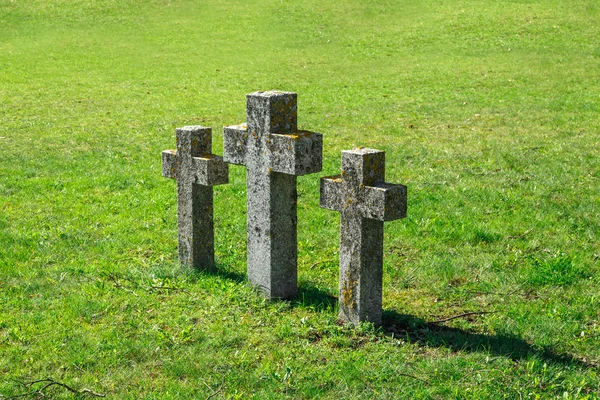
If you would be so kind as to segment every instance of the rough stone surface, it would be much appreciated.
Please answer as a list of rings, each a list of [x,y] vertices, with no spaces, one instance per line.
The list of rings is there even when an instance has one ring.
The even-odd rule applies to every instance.
[[[338,176],[321,178],[321,192],[320,201],[321,207],[341,212],[340,247],[340,275],[339,318],[357,325],[360,321],[370,321],[377,325],[381,325],[382,309],[383,236],[383,222],[406,217],[406,186],[385,183],[385,152],[377,150],[360,148],[342,152],[342,173]]]
[[[176,129],[177,151],[167,150],[162,152],[162,173],[164,177],[177,179],[178,215],[178,238],[180,262],[199,269],[214,270],[214,262],[213,186],[228,183],[228,165],[218,156],[211,154],[212,141],[211,128],[199,126],[188,126]]]
[[[271,91],[247,94],[247,123],[224,128],[224,160],[229,163],[245,165],[247,169],[247,190],[248,268],[248,279],[269,298],[289,298],[297,295],[297,203],[296,176],[320,171],[322,159],[322,134],[297,131],[297,97],[295,93]]]

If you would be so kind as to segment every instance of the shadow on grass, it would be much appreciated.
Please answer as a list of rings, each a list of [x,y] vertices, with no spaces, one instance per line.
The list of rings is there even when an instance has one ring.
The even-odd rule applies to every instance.
[[[298,289],[298,295],[294,298],[288,300],[292,307],[304,307],[311,308],[317,311],[334,311],[337,303],[337,297],[325,290],[306,282],[300,282]],[[209,274],[238,283],[243,283],[247,282],[247,274],[233,271],[221,264],[218,264],[216,270],[211,272],[203,271],[198,271],[197,274]]]
[[[596,367],[592,364],[587,363],[570,355],[556,353],[550,348],[538,348],[517,337],[506,335],[488,335],[471,332],[457,328],[448,327],[440,323],[433,323],[412,315],[403,314],[384,309],[382,329],[385,335],[391,336],[424,346],[429,347],[449,348],[453,351],[474,352],[486,352],[514,360],[521,360],[536,357],[552,363],[583,368]],[[298,297],[289,300],[292,307],[303,307],[312,308],[317,311],[335,312],[338,298],[329,292],[306,282],[300,282]],[[244,283],[248,280],[246,274],[230,270],[219,264],[215,272],[200,272],[200,274],[207,273],[239,283]]]
[[[200,271],[199,274],[205,274],[214,275],[224,279],[230,280],[237,283],[243,283],[247,281],[247,276],[245,273],[241,273],[227,268],[222,264],[217,263],[216,270],[212,271]]]
[[[315,309],[317,311],[323,311],[334,312],[336,309],[337,297],[325,290],[319,288],[309,283],[303,282],[299,284],[299,292],[297,297],[291,300],[292,307],[307,307]]]
[[[429,323],[422,319],[411,315],[401,314],[391,311],[384,311],[382,329],[387,336],[391,336],[424,346],[431,347],[445,347],[453,351],[474,352],[487,352],[514,360],[521,360],[536,357],[547,362],[569,366],[588,368],[595,366],[566,354],[557,354],[550,348],[538,348],[517,337],[506,335],[487,335],[479,333],[474,333],[456,328],[448,327],[438,323]]]

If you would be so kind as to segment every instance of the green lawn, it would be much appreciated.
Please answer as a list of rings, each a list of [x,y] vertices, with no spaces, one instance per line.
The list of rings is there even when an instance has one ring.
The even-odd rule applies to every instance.
[[[114,399],[261,398],[438,398],[600,398],[600,4],[595,0],[357,0],[337,1],[323,0],[0,0],[0,397],[41,398],[92,398],[92,393],[75,394],[63,386],[29,382],[50,378],[77,391],[86,388]],[[214,153],[222,154],[222,126],[244,121],[246,93],[270,88],[298,92],[300,128],[324,133],[324,172],[299,178],[299,298],[290,302],[268,302],[246,282],[245,168],[230,166],[230,184],[215,188],[216,252],[220,272],[210,275],[178,267],[175,182],[161,177],[160,151],[175,147],[175,127],[198,124],[214,127]],[[384,326],[351,328],[337,324],[339,214],[319,208],[319,177],[339,173],[341,151],[358,145],[386,150],[388,181],[408,185],[408,218],[386,224],[384,267]],[[489,312],[438,322],[446,318],[469,312]]]

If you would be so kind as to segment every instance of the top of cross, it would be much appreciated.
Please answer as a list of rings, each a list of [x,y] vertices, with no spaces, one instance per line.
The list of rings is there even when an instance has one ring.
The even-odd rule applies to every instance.
[[[278,133],[283,134],[296,132],[297,128],[297,94],[292,92],[272,91],[266,91],[264,92],[255,92],[247,95],[247,122],[249,131],[254,134],[261,136],[271,133]]]
[[[321,178],[321,207],[367,218],[383,221],[399,219],[406,217],[406,186],[388,183],[384,182],[385,178],[385,152],[366,148],[359,148],[342,152],[342,168],[341,175]]]
[[[224,161],[234,164],[249,165],[249,161],[254,166],[260,165],[261,170],[268,173],[275,172],[294,175],[302,175],[321,171],[322,162],[322,134],[297,130],[297,94],[292,92],[272,91],[265,92],[255,92],[247,95],[247,118],[245,124],[224,127]]]
[[[348,181],[356,179],[358,184],[367,185],[372,186],[385,181],[385,153],[384,151],[360,147],[352,150],[346,150],[342,151],[342,175]]]
[[[182,182],[184,181],[209,186],[223,184],[228,182],[228,168],[226,163],[224,163],[222,157],[211,154],[212,148],[212,136],[211,128],[200,126],[184,126],[186,127],[176,129],[177,150],[165,150],[162,154],[162,172],[164,177],[171,178],[175,178]]]
[[[185,126],[181,128],[176,128],[176,141],[178,150],[182,151],[186,154],[188,154],[193,157],[199,157],[206,154],[210,154],[212,151],[212,132],[211,128],[198,125],[194,126]]]

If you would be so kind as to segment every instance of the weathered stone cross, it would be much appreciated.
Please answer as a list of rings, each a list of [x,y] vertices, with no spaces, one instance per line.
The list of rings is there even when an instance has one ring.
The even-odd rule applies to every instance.
[[[178,217],[178,233],[179,255],[180,262],[201,269],[214,270],[214,233],[213,210],[213,185],[224,184],[228,182],[228,165],[224,163],[221,157],[211,154],[212,143],[211,128],[199,126],[188,126],[176,129],[177,150],[166,150],[162,152],[162,173],[165,178],[177,178]]]
[[[377,150],[360,148],[342,152],[342,170],[339,176],[321,178],[321,190],[320,201],[321,207],[341,212],[340,247],[340,273],[339,318],[357,325],[361,321],[369,321],[377,325],[381,325],[382,313],[383,238],[383,222],[406,217],[406,186],[385,183],[385,152]]]
[[[245,165],[247,170],[248,277],[251,283],[259,287],[268,298],[289,298],[297,295],[297,201],[296,176],[319,172],[322,167],[322,134],[297,130],[297,93],[270,91],[247,94],[247,123],[224,128],[224,160],[229,163]]]

